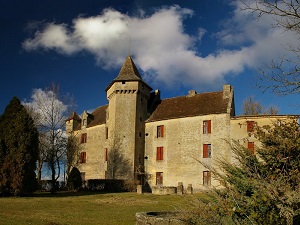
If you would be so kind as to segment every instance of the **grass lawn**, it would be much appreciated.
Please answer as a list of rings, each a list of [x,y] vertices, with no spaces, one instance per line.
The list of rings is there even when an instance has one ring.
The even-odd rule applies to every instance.
[[[13,198],[0,198],[0,225],[57,225],[92,225],[101,224],[105,225],[118,224],[124,225],[128,224],[133,225],[135,222],[135,212],[175,210],[188,202],[185,196],[170,195],[160,196],[149,194],[140,195],[135,193],[90,193],[80,192],[78,193],[58,193],[52,196],[46,193],[38,193],[35,197]]]

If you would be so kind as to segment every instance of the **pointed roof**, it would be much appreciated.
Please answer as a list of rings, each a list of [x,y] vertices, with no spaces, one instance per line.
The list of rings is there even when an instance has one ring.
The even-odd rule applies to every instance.
[[[66,121],[73,120],[81,120],[81,118],[77,115],[78,114],[74,111]]]
[[[128,55],[118,75],[108,86],[105,90],[107,91],[115,82],[120,81],[138,81],[142,82],[150,88],[151,91],[152,89],[152,88],[144,82],[141,76],[138,71],[138,70],[133,61],[130,55]]]

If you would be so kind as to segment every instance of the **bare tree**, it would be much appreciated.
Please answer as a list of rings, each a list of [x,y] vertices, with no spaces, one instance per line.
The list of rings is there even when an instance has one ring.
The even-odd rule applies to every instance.
[[[278,114],[279,110],[277,106],[272,105],[266,108],[258,101],[255,101],[253,96],[250,97],[244,100],[243,105],[243,114],[246,115],[258,115],[263,114],[274,115]]]
[[[51,172],[52,192],[55,192],[55,185],[60,175],[61,164],[63,159],[66,157],[67,137],[64,131],[65,125],[65,120],[72,110],[73,102],[72,97],[65,95],[61,95],[60,92],[59,86],[53,83],[50,87],[44,90],[38,89],[34,90],[32,97],[32,102],[28,103],[25,103],[30,110],[34,115],[35,122],[37,126],[39,132],[40,142],[40,146],[41,152],[39,162],[39,170],[40,172],[45,161]]]
[[[79,153],[81,149],[78,139],[72,132],[68,137],[66,149],[66,170],[67,178],[68,178],[71,171],[73,167],[74,167],[77,165],[77,161],[79,157]]]
[[[264,67],[259,69],[261,76],[259,76],[260,81],[259,82],[258,87],[265,91],[269,90],[273,93],[280,95],[296,94],[300,94],[300,43],[296,44],[297,45],[290,43],[287,47],[294,57],[288,58],[275,59]],[[300,35],[300,1],[296,0],[261,0],[251,1],[243,0],[244,6],[242,9],[251,11],[256,14],[258,18],[262,17],[264,15],[271,15],[274,21],[274,26],[281,28],[286,32],[294,32],[299,39]]]
[[[262,113],[263,106],[262,106],[260,102],[256,101],[254,101],[254,97],[253,96],[249,97],[250,98],[244,100],[243,105],[243,109],[244,115],[258,115]]]

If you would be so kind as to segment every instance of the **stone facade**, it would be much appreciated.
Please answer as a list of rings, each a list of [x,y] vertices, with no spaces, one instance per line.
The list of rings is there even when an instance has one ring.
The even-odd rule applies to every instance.
[[[143,81],[130,56],[128,56],[118,75],[106,88],[108,105],[98,107],[95,111],[89,114],[85,111],[80,117],[74,112],[66,122],[66,131],[78,137],[81,148],[78,158],[77,168],[81,171],[84,180],[109,178],[113,179],[140,180],[141,184],[146,184],[156,190],[161,190],[165,187],[177,187],[178,183],[182,184],[183,192],[187,191],[188,186],[195,192],[219,185],[213,178],[203,164],[215,166],[218,159],[233,160],[230,145],[230,140],[236,140],[254,152],[259,145],[250,128],[255,124],[261,126],[274,123],[279,119],[286,119],[286,116],[235,116],[233,88],[229,85],[224,85],[223,90],[219,92],[203,93],[199,94],[192,90],[185,96],[161,100],[159,90],[152,92],[152,88]]]

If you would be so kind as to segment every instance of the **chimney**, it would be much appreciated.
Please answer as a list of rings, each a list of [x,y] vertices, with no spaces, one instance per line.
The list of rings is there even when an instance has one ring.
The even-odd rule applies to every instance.
[[[190,90],[188,93],[188,97],[192,97],[196,95],[198,93],[194,90]]]
[[[231,96],[231,93],[233,90],[232,86],[228,84],[224,84],[226,85],[223,85],[223,99],[228,98]]]

